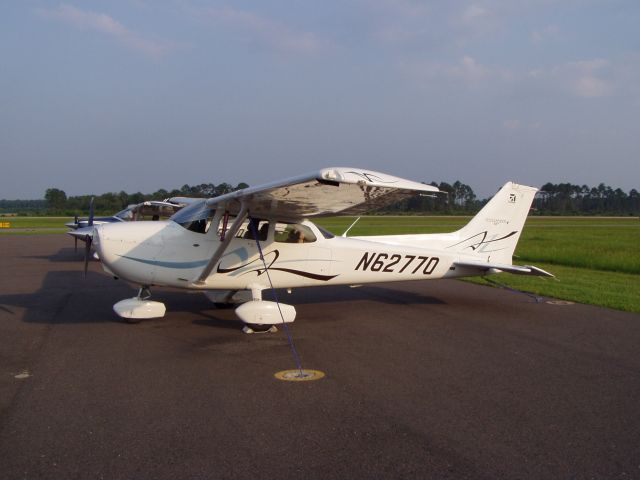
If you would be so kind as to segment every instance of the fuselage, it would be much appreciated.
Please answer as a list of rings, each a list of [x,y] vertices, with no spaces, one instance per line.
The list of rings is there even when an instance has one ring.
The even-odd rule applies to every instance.
[[[311,222],[305,221],[294,224],[275,221],[263,221],[264,235],[260,241],[261,258],[258,245],[247,225],[233,238],[208,277],[203,282],[195,282],[221,244],[221,228],[204,232],[190,230],[172,220],[148,222],[122,222],[97,226],[94,236],[94,244],[106,271],[120,278],[142,285],[158,285],[194,289],[206,289],[240,290],[258,287],[270,288],[270,280],[275,288],[348,284],[431,279],[464,275],[464,271],[451,267],[460,256],[441,247],[447,242],[446,237],[433,236],[433,241],[418,245],[412,243],[421,238],[426,240],[429,235],[346,238],[329,235]],[[283,234],[294,228],[305,229],[306,240],[291,241]]]

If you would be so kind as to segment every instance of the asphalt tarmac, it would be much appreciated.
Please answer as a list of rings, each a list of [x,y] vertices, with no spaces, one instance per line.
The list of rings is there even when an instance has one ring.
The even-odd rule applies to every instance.
[[[290,329],[304,368],[322,370],[327,377],[313,382],[284,382],[273,378],[276,372],[297,367],[284,332],[246,336],[232,310],[216,310],[202,294],[155,288],[154,298],[167,304],[167,316],[133,325],[122,322],[112,311],[113,303],[136,294],[134,287],[103,274],[98,262],[92,261],[85,281],[82,274],[82,254],[66,235],[0,236],[0,478],[5,479],[36,478],[85,479],[306,478],[420,478],[525,479],[640,478],[640,316],[583,305],[553,305],[519,293],[455,281],[425,281],[359,287],[327,287],[280,292],[281,300],[296,306],[298,317]]]

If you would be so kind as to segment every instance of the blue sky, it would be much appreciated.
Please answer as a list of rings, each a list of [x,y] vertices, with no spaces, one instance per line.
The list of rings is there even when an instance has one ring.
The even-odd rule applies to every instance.
[[[5,1],[0,18],[0,198],[42,198],[47,187],[61,188],[69,195],[125,190],[147,192],[190,184],[227,182],[257,184],[329,166],[359,166],[421,181],[463,181],[481,197],[490,195],[507,180],[538,186],[548,181],[596,185],[601,182],[627,190],[640,187],[640,5],[639,1],[563,0],[412,1],[408,0],[231,1],[157,0],[59,2]]]

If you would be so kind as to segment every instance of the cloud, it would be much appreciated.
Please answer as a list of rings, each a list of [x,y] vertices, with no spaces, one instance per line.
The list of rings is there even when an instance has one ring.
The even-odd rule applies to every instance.
[[[609,78],[610,62],[604,59],[592,59],[588,60],[573,61],[545,70],[540,69],[531,71],[528,76],[539,82],[548,82],[560,89],[565,91],[574,96],[585,98],[596,98],[609,96],[614,93],[614,82]]]
[[[495,31],[501,23],[501,19],[499,13],[492,9],[472,3],[462,10],[455,13],[452,22],[452,27],[456,33],[456,43],[461,44],[465,44],[475,38],[482,37]]]
[[[45,18],[63,22],[82,30],[86,30],[98,32],[111,37],[124,46],[131,49],[153,58],[159,58],[177,46],[169,43],[148,39],[129,29],[107,14],[82,10],[70,5],[62,4],[55,9],[46,9],[42,8],[36,9],[36,13]]]
[[[392,15],[396,17],[405,17],[410,18],[421,17],[429,13],[430,9],[423,1],[407,0],[378,0],[376,1],[367,3],[384,12],[385,15]]]
[[[498,81],[510,81],[514,75],[507,69],[491,67],[482,64],[477,61],[471,56],[465,55],[457,63],[442,63],[427,61],[419,61],[407,62],[402,65],[403,70],[413,77],[417,77],[423,81],[440,80],[462,82],[469,86],[478,86],[482,84],[492,84]]]
[[[593,98],[607,96],[612,93],[612,87],[606,80],[591,76],[584,76],[575,80],[572,86],[575,94],[582,97]]]
[[[520,120],[515,119],[511,119],[509,120],[505,120],[503,123],[503,127],[508,130],[517,130],[521,127],[521,123]]]
[[[561,76],[566,75],[569,88],[573,94],[581,97],[592,98],[607,96],[613,92],[613,84],[604,78],[603,78],[609,65],[609,61],[602,59],[593,59],[566,63],[557,73]]]
[[[219,8],[211,7],[198,9],[195,13],[198,17],[232,29],[238,30],[248,34],[253,41],[257,41],[276,51],[291,53],[312,53],[322,50],[327,44],[321,40],[314,33],[295,30],[275,21],[252,12],[240,10],[229,7]]]
[[[476,5],[469,5],[462,13],[461,18],[462,22],[469,25],[473,25],[483,21],[487,18],[489,13],[487,9],[483,7]]]
[[[360,17],[364,20],[366,27],[373,38],[386,44],[394,45],[411,44],[424,45],[425,40],[432,40],[436,34],[434,27],[435,16],[440,13],[442,9],[435,9],[428,2],[417,0],[360,0],[355,3],[359,5]]]
[[[560,30],[557,25],[549,25],[541,29],[534,30],[531,34],[531,40],[533,44],[538,45],[543,43],[548,40],[558,37]]]

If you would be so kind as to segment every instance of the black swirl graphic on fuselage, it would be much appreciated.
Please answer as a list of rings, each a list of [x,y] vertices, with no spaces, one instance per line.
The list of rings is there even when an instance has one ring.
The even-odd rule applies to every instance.
[[[273,266],[279,257],[281,255],[277,249],[264,254],[265,260],[273,253],[273,259],[267,263],[265,270],[264,264],[260,267],[254,268],[241,273],[240,275],[243,275],[255,272],[259,276],[263,275],[267,270],[274,271],[280,271],[320,281],[328,281],[338,276],[339,275],[322,275],[304,271],[293,269]],[[247,263],[235,267],[227,268],[222,268],[219,263],[216,272],[219,273],[231,273],[250,266],[258,262],[262,265],[262,261],[259,257]]]

